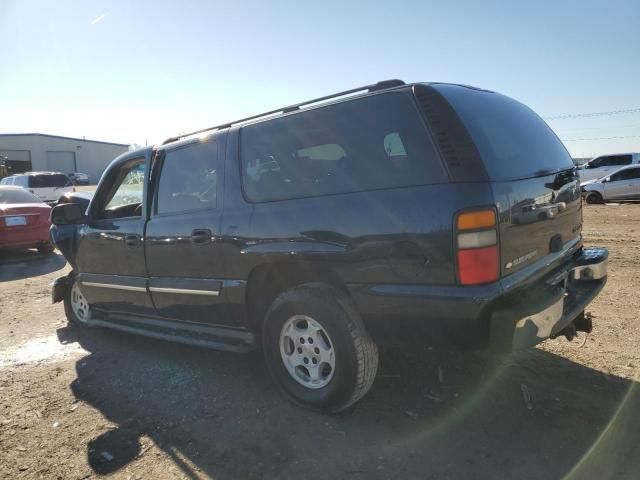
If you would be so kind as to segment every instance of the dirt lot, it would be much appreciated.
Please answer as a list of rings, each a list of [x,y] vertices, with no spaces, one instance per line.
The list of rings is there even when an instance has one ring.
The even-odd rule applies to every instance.
[[[441,353],[427,347],[415,352],[382,351],[380,371],[373,389],[356,407],[336,417],[306,412],[283,400],[270,381],[259,354],[241,355],[202,350],[97,329],[83,330],[66,327],[62,305],[50,305],[50,282],[69,268],[58,254],[44,258],[34,253],[0,257],[0,477],[85,479],[106,475],[124,479],[151,478],[333,478],[569,479],[640,478],[640,296],[637,289],[640,272],[640,203],[585,207],[585,244],[605,246],[611,250],[609,285],[592,305],[594,332],[569,343],[560,338],[498,364],[477,354]]]

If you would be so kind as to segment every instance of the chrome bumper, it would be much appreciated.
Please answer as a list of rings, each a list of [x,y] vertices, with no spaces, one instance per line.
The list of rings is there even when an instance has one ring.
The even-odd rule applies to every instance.
[[[528,348],[548,338],[553,337],[573,322],[581,315],[585,308],[601,290],[606,282],[608,263],[608,253],[606,249],[594,248],[592,249],[584,249],[582,255],[561,274],[563,282],[559,283],[551,300],[546,302],[545,307],[538,311],[522,316],[516,321],[513,337],[512,349]]]

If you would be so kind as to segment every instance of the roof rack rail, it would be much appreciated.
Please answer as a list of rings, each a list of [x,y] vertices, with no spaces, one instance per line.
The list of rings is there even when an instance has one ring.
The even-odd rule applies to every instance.
[[[218,125],[171,137],[162,142],[163,145],[194,135],[206,132],[228,128],[236,124],[242,123],[259,118],[277,114],[289,113],[298,110],[302,107],[311,104],[363,91],[367,91],[372,92],[406,85],[404,81],[397,79],[378,81],[377,83],[332,94],[281,108],[267,112]]]

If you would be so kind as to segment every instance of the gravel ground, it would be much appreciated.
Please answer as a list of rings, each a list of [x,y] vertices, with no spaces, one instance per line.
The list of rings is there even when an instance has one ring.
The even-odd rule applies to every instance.
[[[271,382],[259,354],[240,355],[198,349],[97,329],[85,330],[67,327],[62,306],[50,304],[50,282],[69,269],[60,255],[44,257],[32,252],[0,256],[0,478],[86,478],[105,476],[127,479],[212,478],[220,479],[297,478],[397,478],[640,479],[640,394],[637,382],[640,370],[640,297],[637,289],[640,270],[640,204],[585,206],[585,243],[610,248],[610,282],[591,308],[595,331],[570,343],[560,338],[499,363],[477,354],[439,352],[428,347],[408,352],[382,350],[380,370],[372,391],[352,409],[335,417],[306,412],[282,399]]]

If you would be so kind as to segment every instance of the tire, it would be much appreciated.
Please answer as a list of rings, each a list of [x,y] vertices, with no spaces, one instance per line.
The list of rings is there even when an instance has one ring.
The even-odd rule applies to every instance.
[[[64,309],[69,325],[83,327],[87,327],[87,322],[90,317],[90,307],[80,292],[79,287],[74,278],[72,285],[67,288],[64,299]],[[77,297],[79,293],[82,298]],[[83,310],[86,312],[82,315]],[[83,304],[83,308],[79,306]]]
[[[55,246],[50,242],[46,242],[38,246],[37,249],[41,254],[51,254],[55,251]]]
[[[267,313],[262,331],[265,360],[272,376],[285,395],[297,404],[313,410],[331,412],[338,412],[347,408],[365,395],[373,384],[378,364],[378,348],[369,336],[358,313],[347,295],[341,291],[328,285],[309,283],[287,290],[274,300]],[[293,369],[292,364],[297,362],[299,366]],[[301,363],[309,359],[306,367]],[[315,371],[315,379],[310,373]]]
[[[590,192],[585,198],[586,203],[589,204],[600,204],[605,203],[601,194],[597,192]]]

